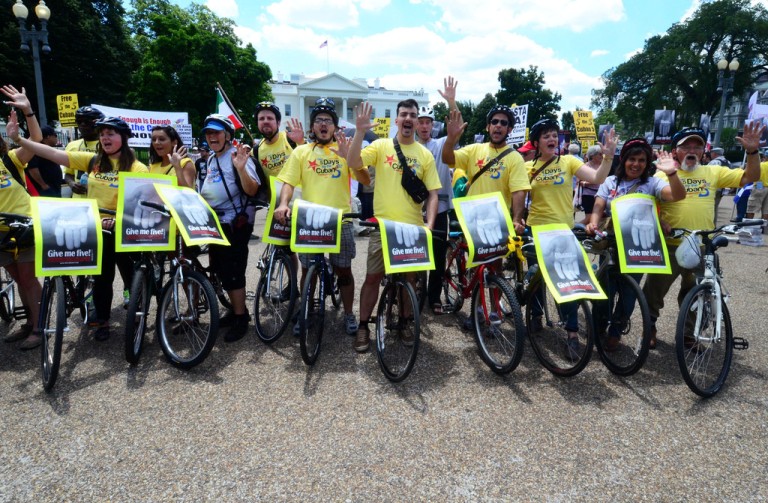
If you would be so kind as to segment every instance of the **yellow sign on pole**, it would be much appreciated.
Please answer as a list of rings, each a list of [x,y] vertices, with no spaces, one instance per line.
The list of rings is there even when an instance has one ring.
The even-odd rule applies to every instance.
[[[78,108],[78,98],[77,94],[66,94],[62,95],[57,95],[57,105],[60,123],[62,127],[76,127],[75,117],[75,113]]]
[[[578,139],[582,142],[582,146],[588,146],[593,144],[596,142],[597,138],[594,126],[593,115],[591,111],[577,110],[573,112],[574,122]]]
[[[389,138],[390,122],[390,118],[373,118],[373,127],[372,129],[376,136],[380,138]]]

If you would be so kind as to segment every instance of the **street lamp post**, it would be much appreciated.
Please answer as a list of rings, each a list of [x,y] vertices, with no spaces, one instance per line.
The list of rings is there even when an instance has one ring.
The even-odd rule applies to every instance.
[[[35,28],[34,23],[31,23],[31,29],[26,29],[26,22],[29,12],[26,6],[22,2],[22,0],[16,0],[16,3],[12,6],[13,13],[18,20],[21,39],[21,51],[25,53],[29,52],[31,48],[33,58],[39,114],[40,125],[48,125],[45,108],[40,59],[38,44],[42,44],[42,50],[43,54],[48,55],[51,51],[48,41],[47,23],[50,17],[50,10],[46,5],[44,0],[40,0],[34,11],[40,22],[41,27],[39,31]]]
[[[725,125],[724,116],[729,93],[733,90],[735,74],[739,67],[739,61],[734,58],[730,63],[724,58],[717,62],[718,74],[718,90],[722,93],[720,109],[718,119],[718,125],[712,147],[714,148],[720,146],[721,133]],[[728,77],[725,77],[725,71],[727,67],[730,71]]]

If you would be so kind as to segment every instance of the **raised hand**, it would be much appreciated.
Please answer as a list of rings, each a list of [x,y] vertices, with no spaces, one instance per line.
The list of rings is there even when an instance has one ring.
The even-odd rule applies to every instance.
[[[753,121],[750,123],[745,125],[742,137],[736,137],[736,141],[740,143],[743,148],[748,152],[753,152],[759,148],[760,144],[760,139],[766,127],[757,121]]]
[[[352,139],[348,138],[344,132],[338,129],[335,134],[335,138],[338,144],[338,148],[331,147],[330,150],[337,155],[342,158],[346,159],[348,154]]]
[[[0,88],[0,92],[10,99],[3,104],[18,108],[27,113],[31,111],[31,105],[26,95],[25,87],[22,87],[21,93],[13,85],[5,85]]]
[[[464,122],[461,113],[458,109],[454,109],[449,112],[449,118],[446,126],[447,136],[451,138],[456,139],[460,137],[468,124],[467,122]]]
[[[355,113],[356,119],[355,123],[356,127],[356,133],[363,133],[368,130],[372,129],[373,125],[371,121],[371,117],[373,109],[372,105],[367,102],[363,102],[360,106],[355,107]]]
[[[250,156],[250,147],[249,147],[242,143],[238,143],[236,147],[236,151],[232,153],[232,159],[233,165],[236,169],[241,170],[244,168]]]
[[[609,157],[613,157],[615,153],[619,140],[618,136],[615,133],[615,128],[612,128],[604,134],[604,143],[598,143],[601,147],[603,155]]]
[[[20,137],[20,130],[17,117],[17,114],[15,110],[11,110],[8,119],[6,126],[6,134],[13,142],[18,144],[18,141]]]
[[[288,122],[288,128],[286,134],[288,138],[297,144],[304,144],[304,132],[302,123],[296,118],[291,118]]]
[[[444,79],[444,90],[438,90],[439,94],[447,101],[451,103],[455,102],[456,93],[456,89],[458,82],[454,80],[453,76],[449,76]]]
[[[677,172],[679,168],[679,164],[675,160],[670,152],[663,151],[658,154],[658,158],[656,162],[656,166],[657,170],[661,171],[669,176]]]

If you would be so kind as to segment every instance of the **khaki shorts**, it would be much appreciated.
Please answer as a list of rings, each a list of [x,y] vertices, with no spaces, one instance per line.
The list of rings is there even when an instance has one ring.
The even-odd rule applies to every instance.
[[[757,190],[753,189],[748,200],[746,213],[754,213],[754,217],[758,218],[762,215],[768,214],[768,188],[765,188]]]
[[[382,249],[382,242],[379,228],[371,229],[369,240],[367,260],[367,274],[376,274],[385,272],[385,268]]]
[[[335,267],[347,268],[351,267],[352,261],[356,255],[356,245],[352,230],[352,226],[351,222],[343,222],[342,227],[340,246],[340,250],[338,254],[333,253],[329,253],[330,263]],[[299,258],[303,268],[308,268],[315,254],[300,253]]]
[[[35,251],[34,247],[30,247],[19,251],[15,261],[11,253],[4,252],[0,252],[0,267],[4,267],[10,265],[14,263],[25,263],[34,262],[35,256]]]

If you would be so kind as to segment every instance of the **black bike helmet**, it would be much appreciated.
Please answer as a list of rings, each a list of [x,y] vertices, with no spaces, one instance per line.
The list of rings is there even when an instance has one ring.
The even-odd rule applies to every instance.
[[[505,105],[495,105],[488,113],[486,117],[486,125],[490,124],[490,122],[493,116],[498,113],[503,113],[508,117],[509,127],[513,126],[515,122],[515,117],[513,112],[511,108]]]
[[[313,123],[316,117],[319,113],[326,113],[331,115],[334,125],[338,128],[339,119],[337,114],[335,110],[335,105],[334,101],[330,98],[320,98],[316,101],[311,113],[310,118],[310,122]]]
[[[258,103],[255,109],[254,115],[254,119],[258,120],[258,115],[260,111],[265,110],[271,111],[273,112],[278,123],[281,121],[281,113],[279,108],[274,103],[267,101],[262,102]]]
[[[554,130],[560,131],[559,123],[556,120],[547,118],[540,120],[531,126],[529,133],[529,139],[531,142],[535,142],[539,140],[540,137],[545,131]]]
[[[115,117],[106,117],[102,119],[95,122],[94,126],[97,132],[98,131],[103,128],[110,128],[116,131],[120,134],[129,138],[132,137],[132,132],[130,126],[126,122],[119,118]]]
[[[701,128],[688,127],[680,130],[673,135],[671,143],[671,147],[672,149],[676,148],[677,144],[689,137],[694,136],[700,138],[703,146],[706,146],[707,140],[705,132]]]
[[[75,113],[75,118],[76,122],[78,122],[86,120],[91,121],[95,121],[103,119],[106,116],[99,110],[89,106],[84,106],[77,109]]]
[[[221,114],[211,114],[205,118],[202,130],[204,134],[207,129],[215,131],[225,131],[229,133],[230,137],[234,137],[234,132],[235,130],[234,125],[229,118]]]

